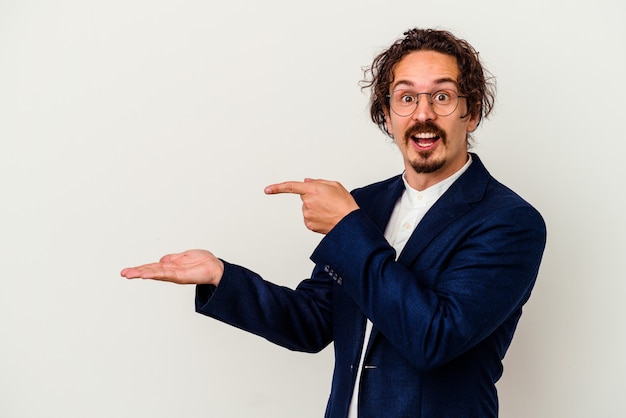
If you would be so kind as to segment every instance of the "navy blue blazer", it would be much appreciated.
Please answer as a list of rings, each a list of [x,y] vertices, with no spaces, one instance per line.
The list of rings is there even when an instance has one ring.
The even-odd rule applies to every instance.
[[[403,192],[404,185],[400,175],[352,192],[360,208],[347,215],[323,238],[311,257],[316,266],[310,279],[305,280],[294,290],[267,282],[250,270],[225,262],[224,275],[218,287],[201,285],[196,288],[196,311],[259,335],[291,350],[317,352],[334,342],[335,364],[331,391],[325,416],[331,418],[345,418],[355,383],[367,317],[375,324],[368,344],[359,387],[359,417],[480,418],[498,417],[498,400],[495,385],[502,373],[502,360],[511,341],[524,304],[528,299],[536,279],[546,240],[545,224],[539,213],[519,196],[493,178],[474,153],[472,164],[432,207],[420,222],[398,258],[383,234],[395,204]]]

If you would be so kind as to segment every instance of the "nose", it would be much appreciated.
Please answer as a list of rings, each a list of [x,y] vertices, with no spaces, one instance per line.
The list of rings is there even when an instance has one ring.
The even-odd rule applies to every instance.
[[[422,122],[429,121],[435,119],[436,115],[433,110],[432,106],[430,102],[430,95],[426,93],[421,93],[418,97],[416,109],[412,115],[412,119]]]

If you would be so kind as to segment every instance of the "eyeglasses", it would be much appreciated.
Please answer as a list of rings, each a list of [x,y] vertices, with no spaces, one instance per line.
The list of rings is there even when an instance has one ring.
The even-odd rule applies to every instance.
[[[433,112],[439,116],[447,116],[453,113],[458,106],[459,98],[467,98],[467,96],[458,95],[454,90],[440,90],[433,93],[417,93],[406,90],[396,90],[387,96],[392,111],[399,116],[404,117],[412,115],[417,108],[419,100],[419,96],[424,95],[429,96],[429,103]]]

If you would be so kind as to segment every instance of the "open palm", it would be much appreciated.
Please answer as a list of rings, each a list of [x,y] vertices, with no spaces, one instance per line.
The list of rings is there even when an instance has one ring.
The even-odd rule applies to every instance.
[[[224,268],[222,261],[217,258],[210,252],[206,250],[189,250],[181,253],[165,255],[156,263],[151,263],[135,267],[126,268],[121,271],[122,276],[130,279],[135,278],[151,279],[176,283],[181,284],[218,284],[222,276]]]

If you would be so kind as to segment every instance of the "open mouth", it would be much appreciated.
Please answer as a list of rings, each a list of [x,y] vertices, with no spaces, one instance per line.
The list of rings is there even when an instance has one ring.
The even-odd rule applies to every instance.
[[[410,136],[410,138],[418,148],[426,150],[431,148],[442,138],[438,134],[431,132],[421,132]]]

